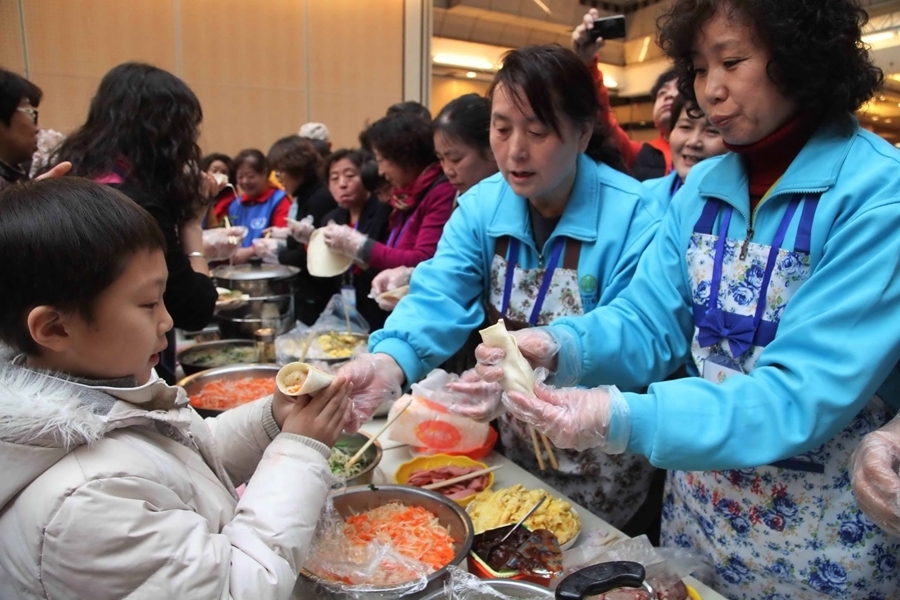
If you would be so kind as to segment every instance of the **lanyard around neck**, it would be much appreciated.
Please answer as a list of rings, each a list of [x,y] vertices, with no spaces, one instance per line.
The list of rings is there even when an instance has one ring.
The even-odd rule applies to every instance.
[[[531,313],[528,322],[531,326],[536,326],[539,318],[540,312],[546,298],[547,293],[563,249],[565,238],[561,236],[554,241],[549,260],[543,276],[542,282]],[[511,238],[509,246],[509,256],[506,267],[505,284],[501,308],[501,313],[506,319],[513,285],[513,279],[518,257],[519,239]]]

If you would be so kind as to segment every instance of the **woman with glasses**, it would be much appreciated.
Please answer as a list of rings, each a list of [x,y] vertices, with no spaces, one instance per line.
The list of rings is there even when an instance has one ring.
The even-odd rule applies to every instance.
[[[43,93],[36,85],[16,74],[0,68],[0,189],[27,179],[27,170],[21,167],[30,161],[37,148],[38,134],[38,107]]]

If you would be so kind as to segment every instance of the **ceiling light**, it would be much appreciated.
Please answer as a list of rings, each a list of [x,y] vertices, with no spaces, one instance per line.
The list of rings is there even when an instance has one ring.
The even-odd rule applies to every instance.
[[[889,40],[895,37],[897,32],[893,30],[887,31],[878,32],[862,36],[862,41],[867,44],[870,44],[884,41]]]
[[[466,77],[471,79],[476,77],[477,76],[476,72],[472,71],[470,71],[466,73]]]
[[[639,55],[638,62],[642,62],[645,60],[648,50],[650,42],[650,36],[646,36],[643,41],[641,50]]]
[[[440,65],[457,67],[461,68],[482,70],[489,71],[494,70],[495,66],[492,62],[484,58],[468,55],[442,53],[444,54],[438,54],[433,57],[433,62]]]
[[[550,9],[543,1],[539,0],[533,0],[548,16],[552,16],[552,13]]]
[[[885,124],[890,124],[892,123],[892,119],[890,118],[886,118],[884,121]]]
[[[876,122],[879,121],[879,117],[877,115],[873,115],[872,118],[872,120]]]
[[[604,84],[607,88],[617,88],[618,84],[616,80],[612,77],[605,74],[603,78]]]

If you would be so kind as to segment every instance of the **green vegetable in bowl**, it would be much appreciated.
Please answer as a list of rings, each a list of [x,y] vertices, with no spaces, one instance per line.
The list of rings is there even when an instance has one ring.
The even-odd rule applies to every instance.
[[[184,356],[182,362],[192,365],[209,368],[227,366],[234,364],[247,364],[257,362],[258,354],[255,346],[226,346],[219,348],[211,348],[189,353]]]
[[[332,449],[332,453],[329,462],[330,469],[334,475],[344,480],[350,479],[363,471],[366,467],[365,461],[361,459],[347,469],[347,464],[353,456],[337,446]]]

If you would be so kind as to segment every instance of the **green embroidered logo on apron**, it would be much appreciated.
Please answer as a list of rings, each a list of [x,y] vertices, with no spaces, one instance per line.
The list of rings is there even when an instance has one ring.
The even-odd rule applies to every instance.
[[[591,294],[597,291],[598,287],[598,281],[594,276],[590,275],[584,275],[579,282],[579,286],[581,291],[586,294]]]

